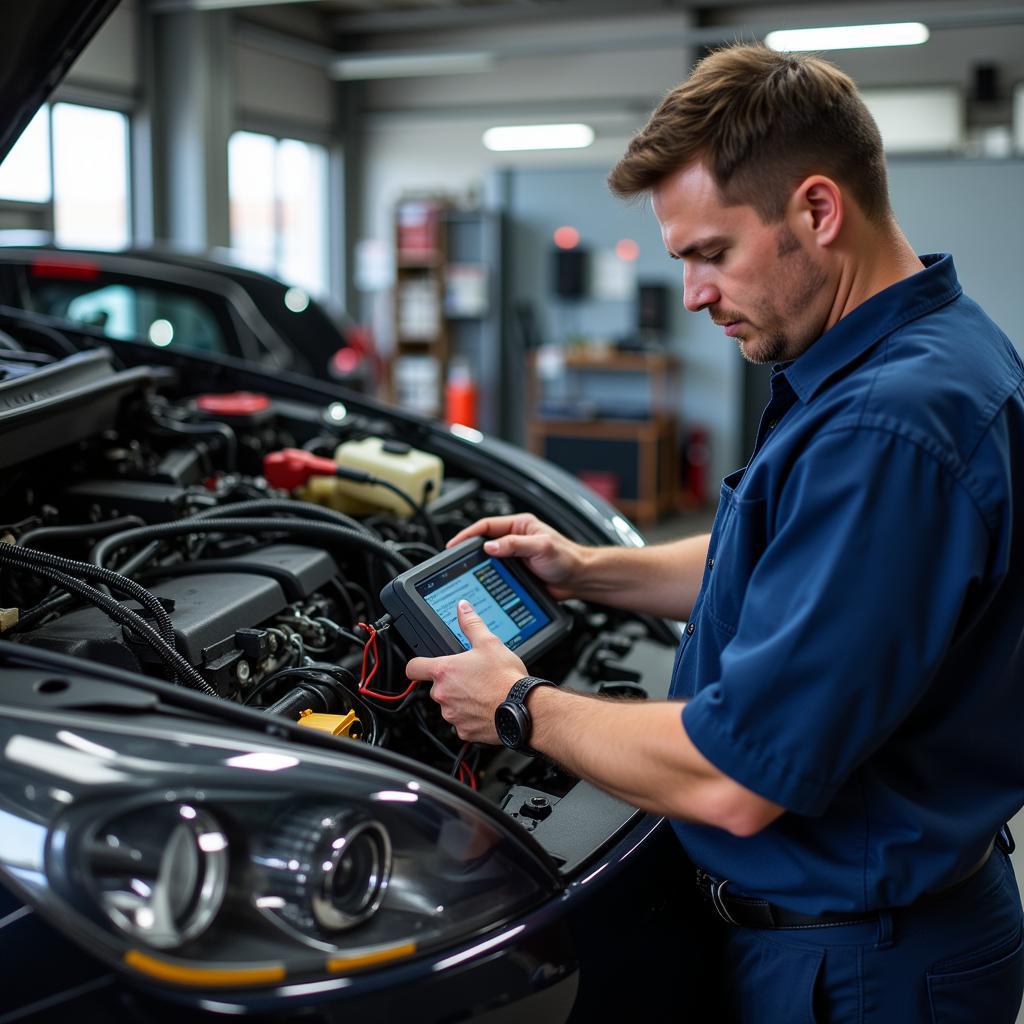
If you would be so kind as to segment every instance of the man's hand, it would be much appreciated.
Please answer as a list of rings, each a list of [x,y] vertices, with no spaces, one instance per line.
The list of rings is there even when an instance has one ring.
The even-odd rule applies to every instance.
[[[456,728],[458,735],[463,741],[497,743],[498,739],[494,724],[494,712],[516,681],[529,674],[523,662],[490,631],[467,601],[460,601],[458,607],[459,625],[472,646],[470,650],[459,654],[434,658],[414,658],[407,664],[406,671],[409,680],[432,681],[430,696],[439,704],[442,717]]]
[[[483,518],[461,531],[448,543],[448,547],[475,536],[490,538],[484,546],[488,554],[506,558],[514,557],[522,559],[533,574],[545,583],[550,594],[558,601],[575,595],[574,584],[583,567],[588,549],[570,540],[531,514]]]

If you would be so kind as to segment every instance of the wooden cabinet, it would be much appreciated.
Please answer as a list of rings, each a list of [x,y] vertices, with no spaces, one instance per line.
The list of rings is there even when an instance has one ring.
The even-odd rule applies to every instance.
[[[532,451],[568,469],[603,495],[638,524],[648,526],[677,508],[679,467],[678,422],[679,365],[674,356],[658,353],[612,353],[606,356],[570,351],[560,358],[563,396],[555,403],[546,400],[538,354],[531,354],[529,365],[529,410],[528,442]],[[628,378],[640,378],[631,382],[633,392],[646,385],[647,407],[633,405],[629,415],[606,400],[596,404],[587,397],[587,378],[595,375],[624,386]]]

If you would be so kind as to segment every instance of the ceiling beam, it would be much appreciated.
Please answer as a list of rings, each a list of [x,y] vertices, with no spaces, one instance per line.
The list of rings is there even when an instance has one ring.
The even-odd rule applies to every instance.
[[[515,2],[494,5],[435,7],[406,10],[378,10],[340,15],[331,20],[331,26],[340,35],[380,34],[424,30],[428,31],[461,28],[483,28],[511,23],[528,24],[558,20],[589,19],[601,16],[686,13],[693,9],[693,4],[675,0],[635,0],[625,10],[621,0],[559,0],[555,2],[535,2],[531,0],[515,0]]]
[[[771,30],[808,27],[804,24],[774,23],[740,24],[698,27],[681,25],[676,31],[617,36],[610,39],[590,39],[552,35],[549,39],[515,43],[498,42],[465,46],[440,45],[398,50],[363,50],[344,52],[253,25],[240,24],[236,29],[236,37],[246,44],[324,67],[337,78],[361,77],[351,70],[361,63],[366,69],[365,78],[381,77],[373,72],[374,62],[389,63],[413,62],[441,54],[452,57],[462,54],[497,60],[618,51],[661,49],[727,44],[737,39],[760,39]],[[925,22],[932,31],[1024,25],[1024,6],[990,10],[966,9],[960,12],[938,13],[925,17]],[[816,27],[847,24],[849,20],[833,17],[816,23]]]

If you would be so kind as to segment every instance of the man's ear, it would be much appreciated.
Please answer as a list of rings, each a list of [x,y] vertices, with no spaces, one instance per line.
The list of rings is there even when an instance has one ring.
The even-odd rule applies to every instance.
[[[791,196],[788,212],[797,231],[813,244],[824,247],[833,243],[841,230],[844,220],[844,198],[841,189],[834,180],[822,175],[811,175],[800,183]]]

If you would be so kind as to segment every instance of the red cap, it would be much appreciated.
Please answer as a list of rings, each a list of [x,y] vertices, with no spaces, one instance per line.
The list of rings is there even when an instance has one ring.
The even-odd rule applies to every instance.
[[[264,411],[271,405],[270,399],[267,395],[242,391],[232,393],[206,394],[198,396],[195,401],[197,408],[212,415],[225,416],[245,416]]]
[[[334,461],[300,449],[289,448],[266,455],[263,461],[263,474],[272,487],[292,490],[306,483],[311,475],[335,476],[338,467]]]

